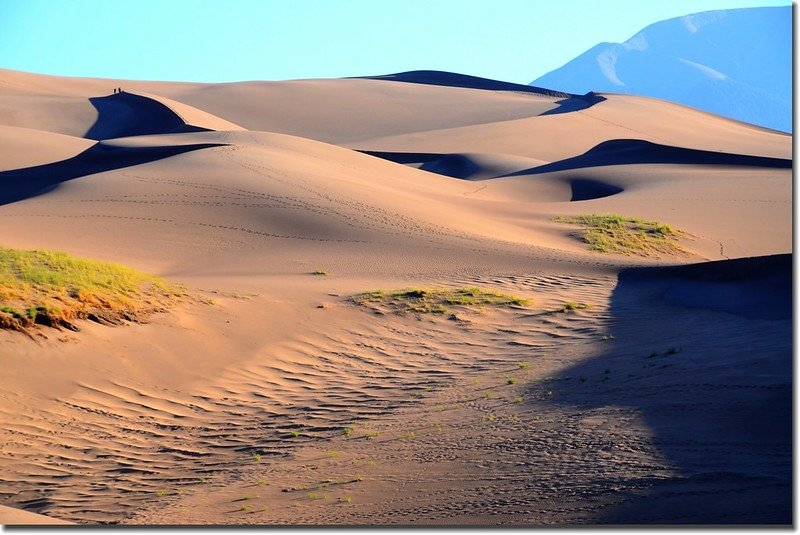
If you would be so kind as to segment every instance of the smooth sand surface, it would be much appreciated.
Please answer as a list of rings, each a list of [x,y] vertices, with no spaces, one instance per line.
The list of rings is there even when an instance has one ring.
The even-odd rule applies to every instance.
[[[38,130],[6,126],[1,126],[0,132],[0,171],[5,171],[35,166],[60,161],[71,157],[91,147],[95,142],[86,139]]]
[[[358,79],[200,84],[61,78],[2,70],[0,79],[0,246],[56,249],[87,257],[122,262],[185,285],[192,298],[142,324],[111,327],[85,322],[78,333],[39,328],[32,337],[0,330],[5,386],[0,392],[0,499],[4,505],[78,523],[225,524],[402,524],[791,523],[791,319],[784,299],[791,294],[790,261],[756,257],[791,254],[791,137],[653,99],[608,94],[584,107],[564,105],[565,96],[522,91],[456,76],[407,79]],[[556,216],[614,212],[667,223],[681,230],[682,253],[644,257],[593,252]],[[352,305],[349,295],[376,289],[467,285],[532,298],[530,306],[498,310],[454,307],[446,315],[380,313]],[[702,274],[657,270],[678,264],[701,264]],[[730,268],[727,259],[741,259],[748,267]],[[568,301],[591,306],[564,311]]]
[[[0,525],[22,526],[39,525],[68,525],[72,523],[22,510],[4,506],[0,506]]]

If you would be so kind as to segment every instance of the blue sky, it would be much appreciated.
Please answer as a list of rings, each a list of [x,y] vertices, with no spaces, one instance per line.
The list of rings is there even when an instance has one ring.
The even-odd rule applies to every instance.
[[[419,69],[447,70],[524,84],[563,64],[601,41],[624,41],[650,23],[704,10],[792,4],[784,0],[561,0],[281,0],[0,0],[0,67],[49,74],[151,80],[167,80],[211,82],[335,77],[382,74]]]

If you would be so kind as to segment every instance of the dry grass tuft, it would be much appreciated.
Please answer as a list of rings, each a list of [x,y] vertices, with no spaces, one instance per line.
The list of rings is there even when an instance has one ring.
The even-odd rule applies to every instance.
[[[168,284],[161,278],[145,274],[120,264],[77,258],[63,252],[38,250],[28,251],[0,247],[0,328],[12,329],[27,332],[36,324],[78,330],[73,320],[87,319],[107,324],[118,324],[124,321],[136,321],[145,315],[162,310],[174,299],[185,294],[182,289]]]
[[[685,233],[666,224],[636,218],[610,214],[602,215],[591,214],[591,215],[556,217],[553,221],[583,226],[582,240],[590,246],[593,251],[605,253],[613,253],[629,255],[648,256],[655,254],[688,254],[678,243],[677,238]]]
[[[406,313],[445,314],[450,307],[487,307],[527,306],[531,300],[507,294],[484,290],[474,287],[453,288],[455,289],[443,288],[426,289],[418,288],[410,288],[394,291],[379,290],[358,294],[352,297],[351,301],[356,304],[377,310],[381,308],[386,308],[396,313]]]

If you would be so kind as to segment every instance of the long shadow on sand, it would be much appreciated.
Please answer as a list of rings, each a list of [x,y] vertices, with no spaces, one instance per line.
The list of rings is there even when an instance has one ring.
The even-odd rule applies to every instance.
[[[597,522],[621,524],[792,524],[792,256],[788,254],[663,268],[634,268],[622,272],[611,299],[611,338],[606,352],[560,374],[553,398],[563,406],[606,422],[608,445],[599,454],[614,457],[619,470],[604,474],[600,484],[617,490],[613,506]],[[653,434],[648,439],[626,436],[624,418],[642,419]]]
[[[130,93],[125,92],[102,97],[95,97],[89,99],[98,112],[98,117],[95,123],[83,137],[90,139],[101,140],[122,137],[155,134],[202,132],[209,129],[189,125],[175,112],[163,104],[150,98]]]
[[[375,151],[362,150],[358,152],[404,165],[415,165],[422,170],[441,175],[466,180],[491,180],[512,175],[501,175],[476,179],[472,177],[480,171],[480,166],[473,161],[468,155],[460,154],[416,153]],[[602,181],[583,178],[564,179],[569,183],[572,193],[570,201],[580,201],[591,200],[610,196],[624,191],[621,187]]]
[[[7,204],[43,194],[53,189],[63,182],[93,174],[147,163],[191,151],[225,145],[214,143],[153,147],[113,147],[98,143],[83,152],[71,158],[57,162],[21,169],[0,172],[0,205]]]
[[[678,164],[743,166],[791,169],[793,160],[786,159],[699,150],[658,144],[647,141],[634,139],[617,139],[601,143],[583,154],[555,162],[497,176],[480,178],[484,180],[542,174],[552,172],[576,170],[585,168],[632,164]],[[471,176],[480,170],[468,155],[458,154],[376,151],[360,150],[365,154],[401,164],[418,166],[419,169],[454,178],[473,180]],[[581,201],[606,197],[624,191],[618,186],[601,181],[582,178],[565,178],[570,184],[572,191],[571,201]]]
[[[562,160],[509,174],[504,176],[516,176],[538,174],[591,167],[634,164],[683,164],[746,166],[776,168],[792,168],[792,159],[787,159],[700,150],[659,144],[637,139],[617,139],[607,141],[599,144],[583,154]]]
[[[442,71],[420,70],[384,75],[356,77],[362,79],[383,80],[428,85],[497,91],[504,91],[530,93],[553,98],[563,98],[555,103],[559,106],[541,114],[548,115],[571,112],[586,109],[607,99],[591,91],[583,96],[539,87],[513,83]]]
[[[792,168],[792,159],[787,159],[700,150],[659,144],[637,139],[616,139],[601,143],[580,155],[504,175],[502,177],[522,176],[593,167],[635,164],[677,164],[742,166],[776,168]],[[463,156],[455,154],[379,151],[363,150],[359,152],[401,164],[421,164],[422,169],[453,177],[462,178],[468,170],[468,162],[464,162]]]

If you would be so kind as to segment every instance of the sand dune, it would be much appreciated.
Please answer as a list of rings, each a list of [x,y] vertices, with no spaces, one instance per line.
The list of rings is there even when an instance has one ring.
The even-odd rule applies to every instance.
[[[186,124],[183,119],[169,108],[154,100],[138,95],[127,93],[122,93],[101,97],[89,99],[98,111],[98,118],[94,125],[90,128],[85,137],[99,140],[118,137],[151,134],[176,133],[202,131],[207,129]]]
[[[0,90],[5,104],[2,108],[3,125],[25,127],[93,139],[104,139],[123,136],[188,131],[219,130],[242,130],[239,126],[206,112],[162,96],[140,91],[135,94],[128,92],[114,94],[111,90],[126,84],[118,80],[72,79],[65,84],[63,78],[9,71],[0,69]]]
[[[540,166],[547,162],[519,156],[496,154],[457,154],[413,153],[370,151],[361,151],[367,154],[398,163],[409,165],[429,172],[446,176],[468,180],[483,180],[508,175],[518,171]]]
[[[184,285],[191,298],[146,323],[112,327],[83,322],[76,333],[41,328],[32,336],[0,330],[6,386],[0,390],[1,504],[79,523],[556,524],[611,522],[789,522],[791,458],[786,401],[791,385],[791,321],[787,314],[787,271],[791,249],[791,137],[652,99],[603,94],[581,109],[570,95],[511,87],[472,77],[425,72],[388,78],[199,84],[60,78],[0,70],[0,244],[7,247],[61,249],[77,255],[126,263]],[[578,229],[555,217],[616,212],[678,227],[684,252],[641,257],[593,252],[578,237]],[[456,305],[439,315],[359,308],[349,297],[360,292],[408,288],[476,286],[532,299],[529,305],[480,309]],[[773,432],[747,436],[748,419],[770,422]]]
[[[534,174],[591,167],[597,167],[609,165],[642,164],[676,164],[740,166],[791,169],[793,160],[786,158],[774,158],[734,154],[715,151],[707,151],[662,145],[646,141],[629,139],[617,139],[603,142],[581,155],[509,174]]]
[[[84,139],[50,132],[7,126],[1,126],[0,131],[0,137],[2,141],[0,145],[0,171],[19,169],[62,160],[75,155],[89,148],[94,142]]]
[[[456,178],[477,180],[507,176],[526,175],[611,165],[642,164],[672,164],[721,165],[788,169],[792,167],[792,159],[742,155],[713,151],[706,151],[663,145],[637,139],[614,139],[599,144],[583,154],[555,162],[546,163],[529,158],[504,155],[394,153],[377,151],[362,152],[398,163],[411,164],[423,170]]]
[[[512,83],[455,73],[439,71],[410,71],[401,73],[373,76],[359,77],[363,79],[383,80],[428,85],[497,91],[507,91],[526,92],[543,95],[548,97],[569,98],[575,95],[566,92],[554,91],[544,88]]]
[[[559,160],[581,154],[608,140],[633,138],[656,143],[699,150],[718,151],[747,155],[780,158],[791,158],[790,137],[681,106],[646,98],[607,94],[607,100],[587,110],[569,114],[541,116],[430,131],[366,140],[352,146],[361,150],[448,153],[471,152],[490,152],[519,155],[549,161]]]
[[[41,165],[0,172],[3,189],[0,193],[0,204],[10,203],[46,193],[65,181],[110,170],[128,167],[176,155],[186,151],[217,146],[219,144],[204,144],[133,148],[121,148],[98,143],[71,158]]]
[[[667,302],[690,307],[703,308],[731,313],[751,319],[788,320],[792,315],[791,279],[792,265],[792,255],[786,254],[762,257],[730,260],[664,268],[653,268],[635,269],[621,273],[620,278],[626,281],[635,281],[646,284],[650,281],[672,284],[664,293]]]

